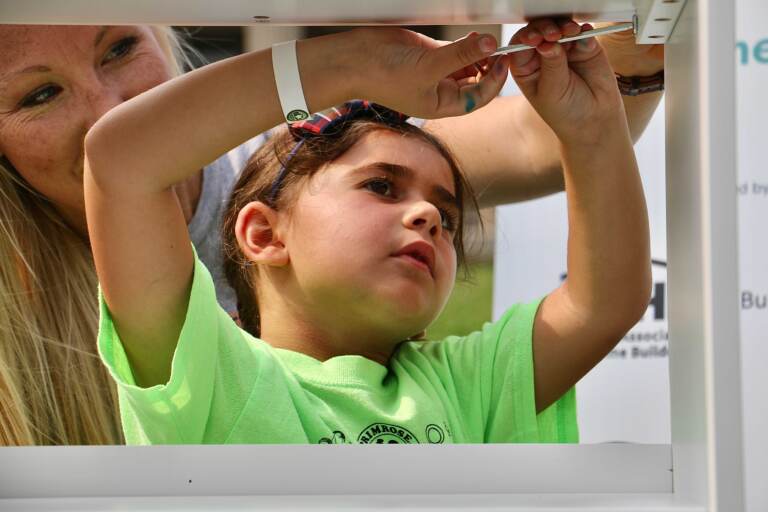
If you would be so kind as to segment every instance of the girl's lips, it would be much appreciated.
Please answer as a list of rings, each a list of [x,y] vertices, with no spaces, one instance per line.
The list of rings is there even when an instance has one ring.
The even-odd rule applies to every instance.
[[[431,244],[421,240],[406,245],[396,252],[393,256],[404,259],[414,265],[427,271],[434,277],[435,251]]]
[[[431,270],[425,262],[418,259],[412,255],[408,254],[405,254],[396,256],[397,258],[402,260],[430,274],[432,274]]]

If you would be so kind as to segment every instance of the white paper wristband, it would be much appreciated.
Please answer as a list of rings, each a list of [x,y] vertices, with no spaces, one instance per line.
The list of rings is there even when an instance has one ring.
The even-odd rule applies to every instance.
[[[272,45],[272,56],[273,70],[279,98],[286,122],[290,124],[307,119],[310,115],[304,96],[299,73],[296,51],[296,40],[280,43]]]

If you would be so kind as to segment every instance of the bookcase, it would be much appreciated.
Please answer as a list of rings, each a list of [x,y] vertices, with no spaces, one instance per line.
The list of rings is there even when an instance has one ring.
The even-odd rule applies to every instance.
[[[743,458],[739,364],[738,274],[735,88],[734,69],[735,17],[733,3],[719,0],[465,0],[311,1],[307,0],[190,2],[184,0],[91,2],[86,0],[17,2],[0,0],[0,23],[229,25],[386,24],[480,24],[519,23],[532,16],[580,13],[596,20],[628,21],[637,15],[643,37],[653,37],[648,14],[676,3],[681,15],[662,29],[666,48],[667,214],[672,445],[523,445],[395,446],[382,450],[367,446],[209,446],[0,448],[0,510],[237,510],[256,507],[265,510],[353,508],[359,510],[401,509],[520,510],[710,511],[733,512],[744,510]]]

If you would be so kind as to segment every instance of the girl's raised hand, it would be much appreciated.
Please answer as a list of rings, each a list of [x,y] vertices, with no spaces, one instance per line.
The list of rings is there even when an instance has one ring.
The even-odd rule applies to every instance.
[[[565,44],[554,43],[560,38],[575,35],[593,28],[588,24],[580,25],[569,19],[542,19],[533,21],[514,35],[510,44],[526,44],[537,48],[511,54],[510,71],[521,90],[535,109],[554,131],[563,144],[589,144],[597,142],[604,127],[615,125],[615,120],[624,116],[623,106],[614,75],[605,53],[595,38],[588,38]]]
[[[462,115],[482,107],[498,95],[508,75],[508,57],[488,58],[497,48],[497,41],[492,35],[472,33],[456,42],[438,41],[417,33],[402,29],[386,28],[356,30],[360,43],[358,50],[364,59],[357,64],[362,68],[358,74],[360,80],[355,91],[357,97],[369,99],[410,115],[426,118],[435,118]]]

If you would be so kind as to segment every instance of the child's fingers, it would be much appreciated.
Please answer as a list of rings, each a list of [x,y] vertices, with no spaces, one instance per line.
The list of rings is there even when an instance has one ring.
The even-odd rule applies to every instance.
[[[455,79],[458,81],[467,78],[479,78],[479,75],[483,75],[490,71],[493,63],[490,59],[485,59],[471,65],[463,68],[450,75],[450,77]]]
[[[534,20],[529,24],[535,32],[540,33],[544,41],[554,42],[563,37],[563,34],[560,26],[552,18],[544,18],[540,19]]]
[[[450,77],[458,81],[464,79],[472,77],[477,77],[480,72],[481,74],[481,68],[478,66],[468,66],[449,75]]]
[[[469,79],[458,84],[454,81],[444,79],[438,86],[438,112],[442,115],[449,116],[462,115],[473,111],[485,105],[498,95],[507,79],[509,60],[505,55],[495,60],[489,72],[476,81]]]
[[[537,95],[541,90],[546,95],[564,90],[568,83],[569,74],[568,63],[572,60],[580,61],[588,59],[595,55],[594,39],[590,38],[582,41],[593,41],[589,43],[572,42],[562,44],[554,42],[563,37],[573,36],[592,28],[588,24],[583,27],[569,18],[543,19],[535,20],[515,34],[510,44],[522,43],[535,46],[537,50],[523,51],[511,54],[510,72],[526,96]],[[579,43],[590,51],[586,53],[578,47]]]
[[[565,92],[570,82],[569,77],[570,72],[566,55],[562,46],[557,43],[545,42],[538,46],[536,50],[540,57],[540,72],[537,78],[536,90],[536,94],[541,96],[553,98],[561,98]]]
[[[569,65],[573,71],[589,84],[590,88],[594,90],[610,90],[615,88],[615,77],[609,63],[606,55],[596,38],[586,38],[574,42],[572,49],[568,53],[568,57]],[[585,25],[581,30],[591,30],[591,25]]]
[[[508,44],[525,44],[534,47],[544,41],[543,35],[541,33],[536,27],[531,24],[529,24],[516,32]]]
[[[579,25],[570,18],[543,18],[534,20],[515,34],[509,44],[524,44],[535,47],[545,42],[554,42],[563,37],[576,35],[581,32]],[[529,76],[533,74],[538,70],[539,58],[534,50],[513,53],[511,59],[510,70],[513,76],[517,78]],[[564,50],[568,51],[570,44]]]
[[[472,66],[477,62],[485,59],[497,49],[496,39],[491,34],[471,34],[462,39],[435,49],[431,50],[425,71],[428,78],[436,81],[455,74],[459,70]]]
[[[480,82],[484,76],[492,72],[494,64],[502,57],[493,57],[488,59],[482,64],[479,63],[472,67],[471,68],[472,72],[469,71],[461,76],[456,75],[452,75],[459,87],[476,84]]]
[[[458,81],[470,77],[474,77],[483,72],[487,66],[488,58],[482,60],[466,66],[454,72],[450,76]],[[464,39],[472,37],[476,37],[480,35],[477,31],[472,31],[462,38],[460,39]],[[451,41],[440,41],[445,45],[451,44]]]
[[[509,63],[510,72],[514,78],[531,75],[538,70],[539,60],[537,52],[533,49],[508,54],[510,60]],[[526,44],[534,47],[543,42],[543,37],[533,26],[529,25],[519,30],[511,39],[508,44],[510,45],[519,44]]]
[[[488,72],[492,69],[493,64],[495,63],[496,59],[495,57],[491,57],[478,62],[473,65],[472,68],[481,73],[484,74]]]
[[[503,56],[494,60],[493,64],[485,75],[481,77],[477,84],[460,88],[463,95],[470,94],[474,96],[475,105],[473,109],[469,101],[465,101],[463,113],[467,113],[478,108],[485,105],[494,99],[500,92],[508,76],[509,64],[509,59]]]
[[[526,78],[530,77],[538,72],[541,64],[539,55],[535,49],[534,50],[517,52],[510,55],[510,72],[515,79],[522,78]]]
[[[570,62],[578,62],[585,61],[597,55],[600,51],[596,37],[589,37],[575,41],[574,41],[569,49],[568,56]],[[592,30],[592,26],[589,24],[584,24],[581,28],[581,32]]]
[[[565,37],[571,37],[580,34],[582,30],[579,24],[570,18],[558,18],[555,20],[564,38]]]
[[[586,61],[596,56],[599,52],[598,44],[595,38],[588,38],[575,41],[569,53],[569,61],[572,63],[577,63]]]
[[[518,31],[512,39],[509,44],[515,44],[520,43],[535,47],[545,41],[553,42],[563,37],[575,36],[581,32],[579,24],[569,18],[563,18],[553,19],[543,18],[545,19],[534,20]]]

